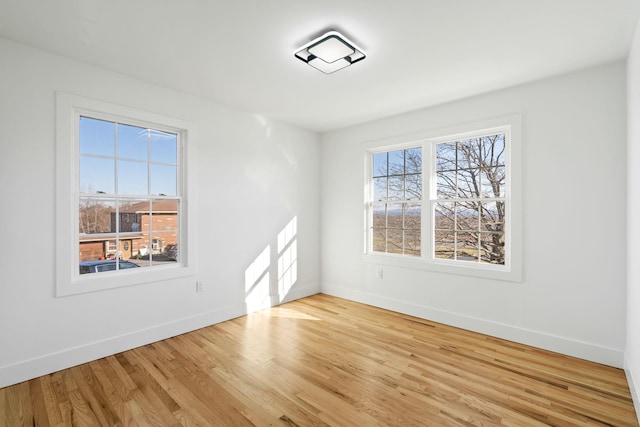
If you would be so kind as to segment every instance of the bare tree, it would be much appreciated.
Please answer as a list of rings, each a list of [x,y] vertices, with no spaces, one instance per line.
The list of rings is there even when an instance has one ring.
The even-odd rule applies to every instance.
[[[102,202],[102,201],[85,198],[81,198],[79,208],[79,232],[87,234],[92,233],[103,233],[111,231],[111,215],[114,210],[111,206]]]
[[[476,138],[440,143],[436,147],[436,191],[438,200],[435,204],[435,257],[440,258],[450,258],[464,260],[476,260],[487,263],[505,264],[504,238],[505,216],[505,135],[501,133]],[[374,242],[384,240],[387,252],[419,254],[420,242],[420,208],[413,206],[411,202],[423,200],[422,175],[422,149],[417,148],[390,152],[374,173],[378,193],[384,194],[386,212],[374,212]]]

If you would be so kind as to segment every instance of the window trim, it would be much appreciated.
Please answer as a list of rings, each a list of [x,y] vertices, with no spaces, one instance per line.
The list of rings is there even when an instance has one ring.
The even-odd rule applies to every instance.
[[[58,297],[193,276],[196,274],[196,239],[197,235],[195,177],[195,150],[197,130],[193,123],[180,119],[62,92],[56,92],[56,285],[55,293]],[[78,185],[79,173],[78,118],[81,114],[115,121],[143,125],[161,130],[169,130],[180,133],[182,165],[179,180],[183,186],[182,198],[183,212],[180,218],[180,263],[96,274],[82,275],[77,271],[78,255],[78,211],[77,207],[80,195]]]
[[[363,143],[365,159],[364,164],[364,235],[362,252],[365,263],[407,268],[517,282],[522,282],[522,119],[519,114],[437,129],[427,130],[420,133],[377,140]],[[464,262],[432,258],[433,246],[432,216],[431,212],[435,188],[435,170],[432,164],[436,143],[493,131],[502,131],[506,128],[510,133],[510,141],[506,161],[508,184],[505,196],[507,200],[506,206],[509,220],[506,225],[505,244],[505,265]],[[423,154],[429,154],[429,161],[423,161],[423,190],[422,253],[420,257],[374,252],[371,249],[370,233],[371,219],[370,203],[372,191],[372,154],[381,152],[405,149],[419,146],[423,147]]]

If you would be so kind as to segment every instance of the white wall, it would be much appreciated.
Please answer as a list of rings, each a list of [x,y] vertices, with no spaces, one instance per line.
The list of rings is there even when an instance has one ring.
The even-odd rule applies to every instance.
[[[627,95],[628,155],[627,160],[628,176],[627,251],[627,342],[625,366],[638,416],[640,420],[640,261],[640,245],[640,225],[637,220],[640,216],[640,74],[640,23],[639,25],[628,57],[627,68]]]
[[[319,186],[319,138],[316,134],[222,106],[0,39],[0,255],[0,387],[243,314],[259,305],[247,297],[245,272],[266,248],[268,276],[257,287],[268,286],[272,295],[277,293],[278,234],[295,218],[297,223],[297,272],[294,285],[282,298],[291,299],[316,293],[319,289],[319,196],[316,190]],[[197,159],[190,167],[197,167],[198,264],[196,277],[59,298],[54,297],[55,259],[55,92],[59,90],[193,122],[198,126]],[[195,280],[205,283],[205,293],[195,293]]]
[[[625,344],[625,221],[626,193],[625,64],[615,63],[610,65],[545,80],[431,108],[400,115],[323,135],[321,149],[322,160],[321,221],[321,275],[323,292],[595,361],[622,367]],[[362,262],[364,157],[363,142],[474,122],[513,114],[521,114],[523,122],[523,185],[524,199],[523,283],[517,283],[385,266],[383,279],[376,278],[376,266]]]

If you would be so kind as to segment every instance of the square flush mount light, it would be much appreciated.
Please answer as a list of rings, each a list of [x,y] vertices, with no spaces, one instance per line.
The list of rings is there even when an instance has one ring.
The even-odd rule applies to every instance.
[[[340,33],[335,31],[330,31],[308,43],[295,52],[295,56],[301,60],[324,73],[329,74],[353,64],[364,59],[366,56],[362,50]]]

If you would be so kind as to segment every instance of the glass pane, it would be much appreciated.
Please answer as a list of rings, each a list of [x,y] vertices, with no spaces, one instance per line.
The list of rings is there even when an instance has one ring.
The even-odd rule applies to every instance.
[[[116,231],[112,224],[115,217],[115,200],[105,199],[94,199],[81,197],[79,201],[79,234],[112,233]],[[84,239],[81,236],[81,241]]]
[[[479,203],[473,202],[465,202],[463,203],[457,203],[456,208],[456,230],[473,231],[479,231]]]
[[[451,171],[456,169],[456,146],[455,142],[448,142],[444,143],[438,143],[436,146],[436,171],[439,172],[447,171]]]
[[[151,162],[157,162],[173,164],[177,164],[177,135],[175,134],[168,133],[155,130],[149,130],[150,134],[151,156]]]
[[[455,202],[441,202],[435,204],[435,211],[434,215],[435,229],[438,230],[455,230]]]
[[[387,166],[388,166],[387,159],[387,153],[386,152],[380,153],[373,154],[373,176],[376,177],[384,176],[388,175],[388,171]]]
[[[505,197],[505,167],[499,167],[487,168],[483,170],[481,174],[482,190],[482,197]]]
[[[387,200],[387,185],[388,177],[381,177],[373,179],[374,189],[374,200],[379,201],[383,201]]]
[[[420,230],[405,230],[404,235],[404,253],[407,255],[416,256],[420,256],[421,252],[421,234]]]
[[[147,163],[119,160],[118,163],[118,194],[129,195],[139,195],[148,194],[148,174]]]
[[[80,117],[79,126],[79,148],[81,154],[86,154],[115,157],[115,123],[86,117]]]
[[[403,254],[403,231],[400,229],[387,229],[387,253]]]
[[[457,197],[456,189],[457,183],[457,175],[455,171],[437,172],[436,180],[437,198],[442,199],[449,198],[453,198]]]
[[[494,264],[505,265],[504,233],[481,233],[481,262]]]
[[[109,159],[96,157],[80,156],[79,175],[80,193],[98,193],[115,194],[115,178],[114,159]]]
[[[404,158],[404,150],[398,150],[396,151],[392,151],[388,153],[388,165],[389,175],[402,175],[405,173]]]
[[[143,229],[142,219],[146,216],[148,216],[149,202],[141,200],[129,200],[119,202],[119,231],[123,233],[141,233]]]
[[[503,232],[504,228],[505,217],[504,202],[500,201],[494,202],[483,202],[481,205],[481,230],[484,231]]]
[[[406,192],[405,196],[407,200],[422,200],[422,174],[412,174],[410,175],[406,175]]]
[[[404,227],[405,229],[420,230],[421,226],[421,205],[417,204],[408,204],[405,206]]]
[[[489,166],[505,166],[505,133],[493,135],[487,136],[481,138],[482,142],[482,158],[484,159],[484,163]]]
[[[123,158],[140,160],[144,161],[148,161],[148,130],[143,128],[134,126],[119,124],[118,127],[118,157]]]
[[[405,173],[409,174],[420,173],[422,172],[422,149],[419,147],[413,148],[405,150],[405,155],[406,169]]]
[[[389,200],[396,200],[394,201],[404,200],[404,176],[389,176],[389,183],[388,196]]]
[[[435,231],[434,240],[434,254],[435,258],[442,259],[454,259],[455,253],[454,236],[454,232]]]
[[[376,228],[382,228],[386,227],[386,206],[382,205],[384,206],[375,206],[373,209],[373,213],[372,217],[373,227]]]
[[[386,229],[380,229],[374,228],[372,231],[372,250],[378,252],[386,252]]]
[[[476,197],[480,197],[480,169],[467,169],[465,170],[459,170],[457,176],[458,193],[458,197],[463,198]]]
[[[475,138],[459,141],[457,145],[457,169],[474,169],[479,167],[480,163],[479,161],[480,145],[479,139]]]
[[[460,233],[456,233],[456,259],[464,261],[477,261],[479,256],[478,247],[478,233],[466,233],[462,232]]]
[[[177,166],[151,164],[150,167],[150,194],[159,195],[173,196],[177,195]]]

